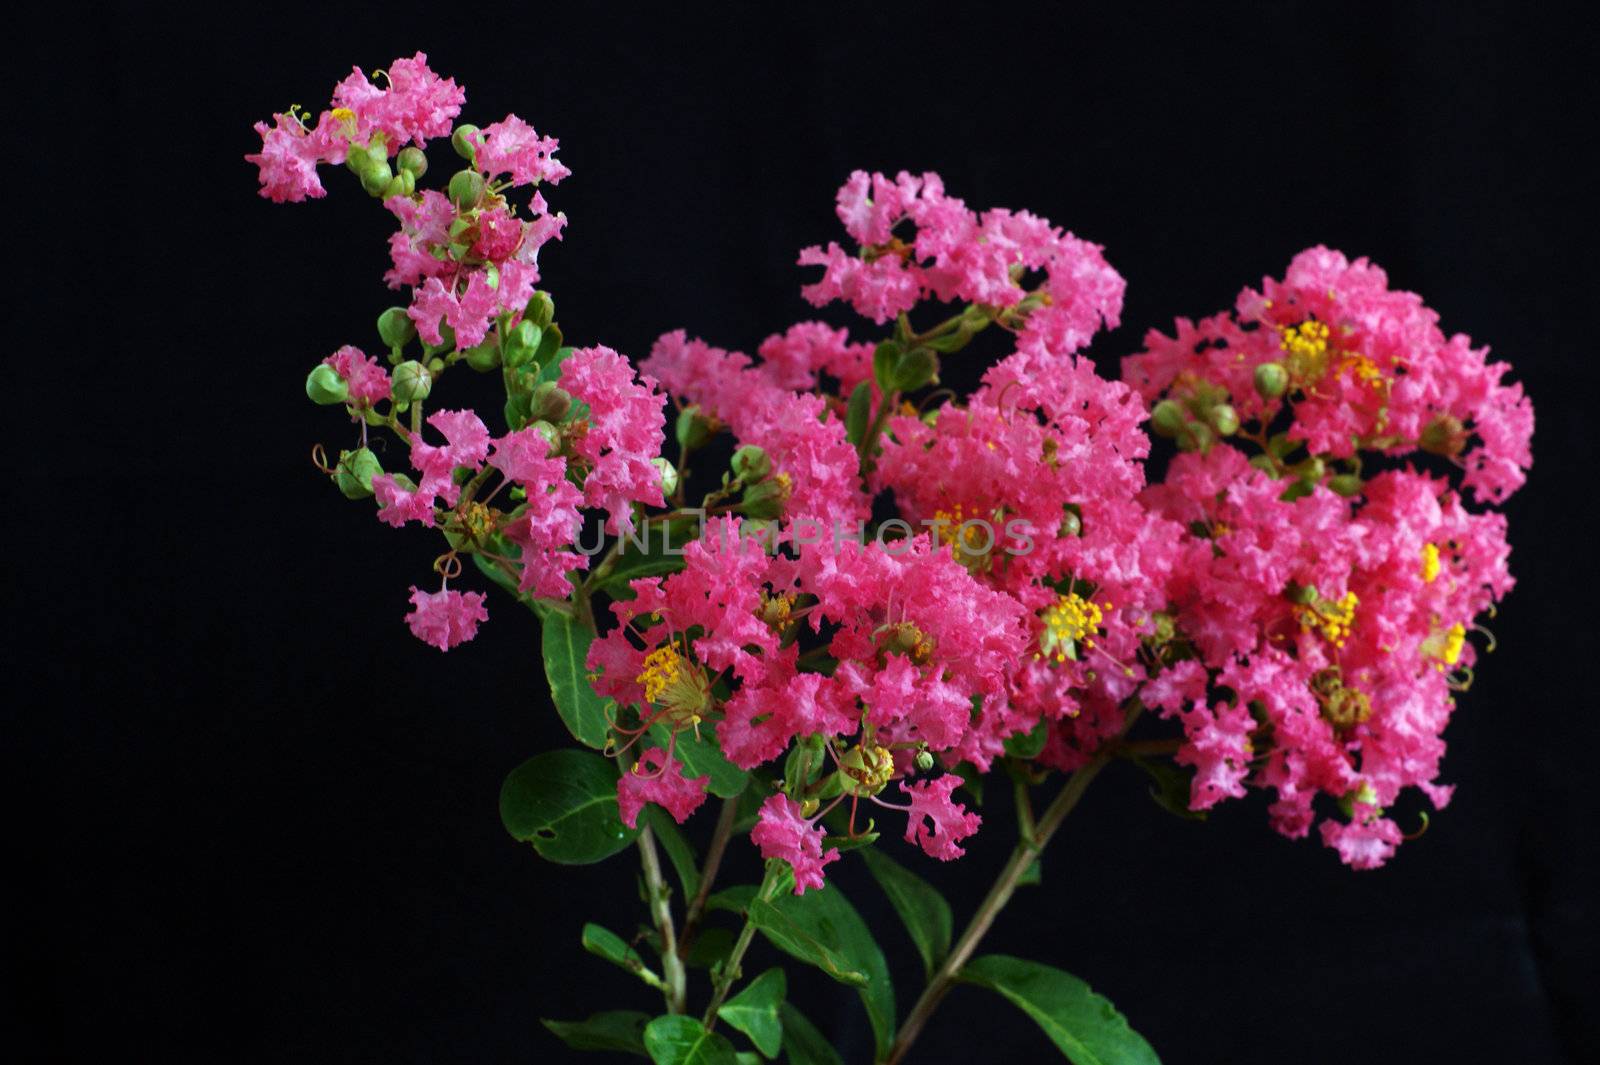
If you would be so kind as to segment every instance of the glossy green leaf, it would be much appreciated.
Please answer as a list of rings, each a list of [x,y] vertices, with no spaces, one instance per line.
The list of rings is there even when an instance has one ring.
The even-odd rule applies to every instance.
[[[1084,981],[1059,969],[1008,955],[989,955],[969,961],[960,974],[960,980],[998,992],[1029,1015],[1042,1028],[1057,1048],[1075,1065],[1159,1065],[1159,1059],[1145,1039],[1130,1028],[1125,1018],[1103,997],[1093,992]]]
[[[585,950],[614,964],[642,978],[654,986],[660,986],[659,977],[645,965],[643,958],[635,948],[615,933],[597,924],[587,923],[582,927],[581,944]]]
[[[770,968],[754,979],[738,994],[727,1000],[717,1011],[718,1016],[735,1029],[745,1034],[756,1048],[768,1057],[775,1057],[781,1048],[782,1026],[779,1011],[786,994],[786,981],[784,972],[778,968]]]
[[[504,826],[514,838],[531,844],[545,859],[564,864],[586,864],[601,861],[632,843],[638,833],[622,824],[616,800],[617,772],[612,762],[594,753],[578,750],[561,750],[535,756],[510,773],[501,788],[500,811]]]
[[[643,1038],[645,1050],[656,1065],[738,1065],[738,1059],[731,1043],[719,1033],[707,1032],[699,1020],[683,1015],[670,1015],[654,1018],[645,1028]]]
[[[556,709],[572,735],[586,746],[596,749],[604,748],[608,728],[607,719],[616,713],[614,701],[598,696],[589,682],[586,657],[595,634],[575,619],[549,610],[542,612],[542,649],[546,673]]]
[[[1048,722],[1042,719],[1030,732],[1013,734],[1004,740],[1004,749],[1006,754],[1012,757],[1027,760],[1035,758],[1041,753],[1048,739]]]
[[[617,1051],[646,1056],[643,1033],[650,1019],[648,1014],[635,1011],[604,1011],[596,1014],[584,1021],[566,1022],[542,1019],[541,1023],[572,1049],[580,1051]]]
[[[786,1055],[788,1065],[843,1065],[842,1060],[831,1044],[813,1024],[795,1007],[785,1001],[780,1010],[780,1016],[783,1027],[783,1049]]]
[[[673,743],[675,755],[684,765],[683,775],[689,778],[708,776],[707,790],[719,798],[732,798],[744,791],[749,781],[749,774],[728,761],[716,739],[716,723],[703,721],[699,726],[699,736],[691,729],[681,729]],[[651,727],[650,734],[655,744],[665,748],[671,735],[670,728],[659,723]]]
[[[655,803],[649,803],[644,807],[643,814],[656,838],[667,855],[677,877],[685,899],[692,899],[699,890],[700,874],[692,846],[669,814]]]
[[[1194,772],[1193,767],[1181,767],[1164,760],[1136,757],[1129,759],[1150,777],[1151,785],[1149,793],[1153,801],[1170,813],[1187,820],[1204,821],[1207,815],[1205,810],[1196,811],[1189,808]]]
[[[857,987],[869,1017],[880,1053],[887,1049],[895,1027],[894,993],[884,956],[862,918],[834,884],[829,884],[801,895],[779,894],[772,903],[756,898],[749,905],[750,920],[775,946],[800,960],[816,966],[840,982]]]
[[[940,893],[924,880],[875,849],[862,851],[868,870],[884,891],[910,934],[924,965],[925,975],[930,976],[948,953],[952,936],[953,918],[950,906]]]

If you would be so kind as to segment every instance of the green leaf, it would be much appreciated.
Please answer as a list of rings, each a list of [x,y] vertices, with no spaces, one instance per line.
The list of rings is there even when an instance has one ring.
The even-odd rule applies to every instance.
[[[500,813],[506,829],[516,839],[529,843],[546,859],[563,864],[590,864],[611,856],[634,840],[638,832],[622,825],[616,799],[617,772],[613,762],[590,752],[570,749],[548,752],[531,758],[509,774],[500,791]]]
[[[755,1047],[768,1057],[775,1057],[780,1050],[783,1031],[778,1011],[786,995],[785,973],[780,968],[771,968],[754,979],[737,995],[727,1000],[718,1010],[718,1015],[732,1027],[748,1036]]]
[[[1164,760],[1135,757],[1129,759],[1150,777],[1152,784],[1149,793],[1153,801],[1170,813],[1187,820],[1204,821],[1207,815],[1205,810],[1196,811],[1189,808],[1194,772],[1193,767],[1181,767]]]
[[[642,1033],[650,1019],[648,1014],[635,1011],[604,1011],[596,1014],[584,1021],[566,1022],[542,1019],[541,1023],[572,1049],[580,1051],[617,1051],[646,1056]]]
[[[687,954],[684,958],[685,964],[693,968],[709,969],[726,958],[735,944],[735,935],[730,929],[719,927],[700,927],[696,931]]]
[[[749,919],[774,945],[797,959],[815,965],[838,981],[857,987],[868,1014],[880,1054],[887,1050],[893,1036],[895,1021],[894,994],[885,958],[862,918],[834,884],[799,895],[786,894],[769,903],[756,897],[749,905]]]
[[[742,915],[747,913],[759,890],[756,885],[734,885],[720,891],[715,892],[708,896],[706,906],[708,910],[728,912]]]
[[[611,571],[597,586],[613,599],[630,599],[634,596],[628,582],[642,578],[669,574],[682,569],[685,564],[683,550],[697,535],[697,519],[684,520],[652,520],[641,526],[639,532],[641,543],[627,540]]]
[[[1061,1052],[1076,1065],[1159,1065],[1159,1058],[1143,1037],[1132,1031],[1124,1017],[1103,997],[1093,992],[1084,981],[1059,969],[1012,956],[990,955],[971,960],[962,970],[960,980],[998,992],[1033,1018]]]
[[[678,732],[674,745],[675,755],[684,765],[683,775],[688,778],[710,776],[707,789],[718,798],[731,798],[745,791],[750,775],[728,761],[716,739],[716,722],[701,722],[698,736],[693,729],[683,729]],[[650,736],[665,749],[672,731],[664,724],[658,723],[651,728]]]
[[[909,932],[924,963],[925,973],[929,978],[948,953],[952,936],[953,919],[950,907],[941,894],[924,880],[875,849],[869,849],[862,852],[868,870],[883,890]]]
[[[848,399],[845,421],[847,441],[854,445],[859,445],[866,432],[871,415],[872,399],[872,390],[870,382],[862,381],[855,388]]]
[[[787,1056],[788,1065],[843,1065],[842,1059],[823,1035],[798,1009],[786,1002],[781,1007],[780,1014],[783,1030],[783,1048]]]
[[[470,557],[480,572],[516,599],[526,602],[518,588],[517,579],[506,571],[498,564],[478,553],[474,552]]]
[[[660,986],[660,980],[645,964],[638,952],[627,941],[599,924],[587,923],[582,927],[581,944],[585,950],[643,978],[654,986]]]
[[[1035,758],[1041,753],[1048,739],[1048,722],[1041,719],[1031,731],[1012,735],[1003,741],[1005,753],[1011,757],[1027,760]]]
[[[657,839],[665,850],[679,881],[685,899],[692,899],[698,891],[700,880],[699,871],[692,846],[668,813],[656,804],[649,803],[644,806],[643,814]]]
[[[615,716],[615,702],[600,697],[589,684],[586,657],[595,633],[574,619],[552,611],[544,611],[542,618],[542,650],[546,672],[556,709],[572,735],[589,748],[603,749],[609,728],[606,718]]]
[[[738,1065],[738,1060],[732,1045],[720,1034],[707,1032],[699,1020],[683,1015],[670,1015],[654,1018],[646,1027],[643,1034],[644,1047],[655,1065]]]

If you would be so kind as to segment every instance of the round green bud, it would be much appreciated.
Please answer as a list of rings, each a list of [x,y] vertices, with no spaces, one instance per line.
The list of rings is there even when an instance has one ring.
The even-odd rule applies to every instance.
[[[1309,484],[1320,482],[1326,474],[1326,467],[1324,461],[1319,457],[1313,456],[1301,463],[1298,474],[1301,480]]]
[[[499,346],[493,340],[488,340],[468,350],[465,354],[465,360],[470,367],[479,372],[489,372],[501,365]]]
[[[549,294],[543,291],[535,291],[529,300],[524,311],[524,320],[530,320],[542,329],[546,328],[553,322],[555,310],[553,300]]]
[[[377,318],[377,330],[383,343],[392,348],[403,347],[417,337],[415,324],[408,314],[406,308],[398,307],[390,307]]]
[[[915,764],[918,771],[925,772],[930,771],[933,767],[935,763],[935,759],[933,755],[930,751],[924,749],[917,752],[915,759]]]
[[[540,420],[534,420],[531,427],[547,441],[553,453],[559,448],[561,437],[559,429],[548,421]]]
[[[462,124],[455,129],[452,135],[451,144],[455,152],[463,159],[472,162],[475,156],[475,148],[472,140],[479,131],[475,125],[469,124]]]
[[[396,172],[384,189],[381,198],[387,200],[396,196],[409,197],[415,192],[415,178],[410,172],[402,170]]]
[[[559,422],[565,418],[571,409],[572,396],[555,382],[548,381],[540,384],[535,388],[530,403],[530,411],[537,418],[551,423]]]
[[[1276,479],[1277,471],[1273,458],[1266,454],[1255,454],[1248,460],[1250,466],[1270,475]]]
[[[731,464],[735,475],[747,483],[763,481],[771,472],[771,461],[764,449],[754,445],[747,445],[739,448],[733,455]]]
[[[505,338],[503,358],[506,364],[513,367],[520,367],[533,360],[542,339],[542,329],[531,321],[523,320]]]
[[[1424,429],[1419,438],[1419,447],[1428,453],[1447,457],[1457,457],[1466,447],[1468,435],[1462,422],[1453,416],[1446,414],[1437,416]]]
[[[1274,399],[1280,397],[1288,390],[1288,374],[1284,367],[1278,363],[1268,362],[1257,366],[1254,371],[1254,386],[1259,395],[1266,399]]]
[[[675,436],[680,448],[685,452],[692,451],[704,446],[713,435],[710,421],[700,411],[700,407],[691,405],[680,411],[675,424]]]
[[[668,498],[673,497],[677,491],[679,480],[678,472],[672,463],[666,459],[658,456],[651,460],[652,464],[660,475],[663,494]]]
[[[1082,534],[1082,523],[1080,515],[1076,512],[1071,510],[1064,511],[1059,533],[1061,537],[1076,537]]]
[[[394,175],[388,163],[385,159],[384,161],[371,163],[360,172],[360,177],[363,188],[370,195],[375,197],[383,195]]]
[[[1236,411],[1230,404],[1223,403],[1212,407],[1208,414],[1208,419],[1212,428],[1221,436],[1230,436],[1238,430],[1240,422]]]
[[[313,402],[322,405],[333,405],[345,402],[348,397],[348,386],[342,377],[330,365],[320,364],[311,371],[306,380],[305,388],[308,396]]]
[[[400,169],[413,175],[413,179],[419,179],[426,174],[428,164],[425,153],[419,148],[412,146],[401,150],[397,157],[397,163]]]
[[[1319,593],[1314,585],[1290,585],[1289,590],[1289,599],[1301,605],[1310,605],[1318,601]]]
[[[414,360],[406,360],[395,367],[392,376],[391,395],[396,404],[409,404],[426,398],[431,391],[432,375],[424,365]]]
[[[1209,426],[1201,422],[1196,421],[1186,423],[1178,435],[1177,442],[1180,449],[1189,451],[1208,452],[1215,440],[1215,434]]]
[[[1359,475],[1347,473],[1333,476],[1328,481],[1328,487],[1337,494],[1343,497],[1352,497],[1361,492],[1363,482]]]
[[[372,451],[364,447],[351,451],[341,451],[334,475],[335,482],[341,493],[350,499],[361,499],[373,495],[372,480],[374,476],[383,472],[378,459]]]
[[[741,501],[741,508],[744,514],[752,518],[771,519],[778,517],[791,492],[787,478],[771,478],[751,485],[745,489]]]
[[[451,177],[447,189],[450,200],[460,209],[468,210],[478,205],[484,194],[485,184],[483,176],[475,170],[463,169]]]
[[[1157,403],[1152,411],[1151,422],[1153,430],[1160,436],[1173,438],[1182,430],[1187,420],[1181,406],[1173,400],[1165,399]]]

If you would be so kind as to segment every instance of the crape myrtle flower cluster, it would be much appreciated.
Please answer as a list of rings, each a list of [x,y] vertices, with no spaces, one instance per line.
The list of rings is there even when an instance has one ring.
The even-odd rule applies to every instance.
[[[540,190],[567,177],[556,143],[513,114],[481,128],[458,121],[466,94],[416,54],[371,77],[355,70],[316,117],[297,108],[259,125],[261,195],[278,203],[323,197],[322,167],[342,166],[395,219],[385,283],[407,296],[379,317],[376,356],[344,344],[310,371],[308,395],[349,415],[350,446],[316,460],[346,497],[373,500],[379,521],[442,533],[436,590],[411,589],[410,630],[441,651],[471,639],[488,616],[486,594],[456,587],[465,560],[522,603],[588,629],[585,681],[608,706],[606,751],[618,760],[617,811],[630,827],[652,803],[681,823],[705,803],[709,778],[684,756],[691,747],[765,776],[751,842],[792,869],[796,894],[822,886],[827,866],[883,819],[931,857],[955,859],[981,819],[955,791],[1002,760],[1024,774],[1073,769],[1108,751],[1170,758],[1196,813],[1265,787],[1274,829],[1293,838],[1317,831],[1354,868],[1380,866],[1406,835],[1391,812],[1408,788],[1442,808],[1443,730],[1489,638],[1480,623],[1511,588],[1505,518],[1491,509],[1521,485],[1531,460],[1532,405],[1485,350],[1439,330],[1437,315],[1372,264],[1313,247],[1220,314],[1151,334],[1111,381],[1081,352],[1096,334],[1119,323],[1125,282],[1096,246],[1027,211],[969,209],[935,174],[851,174],[835,208],[847,238],[800,252],[812,304],[845,303],[866,319],[861,339],[823,322],[799,322],[745,354],[670,331],[637,366],[607,346],[567,347],[539,279],[539,251],[566,227]],[[504,385],[504,407],[490,412],[432,407],[442,377],[462,363]],[[985,333],[1008,349],[964,398],[938,389],[940,366]],[[630,536],[688,530],[684,551],[652,558],[645,575],[612,580]],[[694,507],[685,498],[701,448],[724,432],[737,450],[717,485]],[[1150,429],[1177,447],[1163,471],[1150,465]],[[585,522],[615,539],[603,557],[579,545]],[[870,503],[884,493],[900,515],[887,537]],[[867,536],[805,536],[807,527],[844,525]],[[423,181],[448,153],[456,169],[434,188]],[[380,463],[372,432],[398,441]]]

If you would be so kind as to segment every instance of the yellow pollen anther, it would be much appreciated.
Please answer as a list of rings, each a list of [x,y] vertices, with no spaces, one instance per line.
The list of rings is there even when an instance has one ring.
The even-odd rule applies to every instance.
[[[1092,649],[1094,643],[1093,638],[1100,629],[1103,621],[1102,606],[1077,594],[1061,595],[1041,616],[1043,627],[1039,637],[1039,656],[1049,658],[1059,663],[1076,657],[1077,645]],[[1103,609],[1112,609],[1112,603],[1106,602]]]
[[[1280,346],[1286,354],[1291,375],[1298,379],[1309,381],[1319,379],[1326,368],[1329,331],[1327,325],[1313,318],[1292,326],[1280,327]]]
[[[1440,553],[1437,545],[1430,542],[1424,544],[1422,551],[1422,558],[1421,579],[1426,583],[1432,583],[1438,576],[1441,570]]]
[[[1359,599],[1355,592],[1348,592],[1337,601],[1326,600],[1318,598],[1311,603],[1296,606],[1296,611],[1302,628],[1308,630],[1316,629],[1327,642],[1342,646],[1352,626]]]
[[[1457,622],[1445,629],[1436,631],[1423,641],[1421,648],[1423,654],[1436,660],[1435,668],[1442,672],[1448,666],[1453,666],[1458,663],[1465,645],[1466,630],[1463,624]]]
[[[650,653],[644,660],[644,670],[634,679],[644,687],[646,702],[656,702],[667,688],[677,680],[680,674],[681,658],[676,650],[669,646],[664,646]]]

